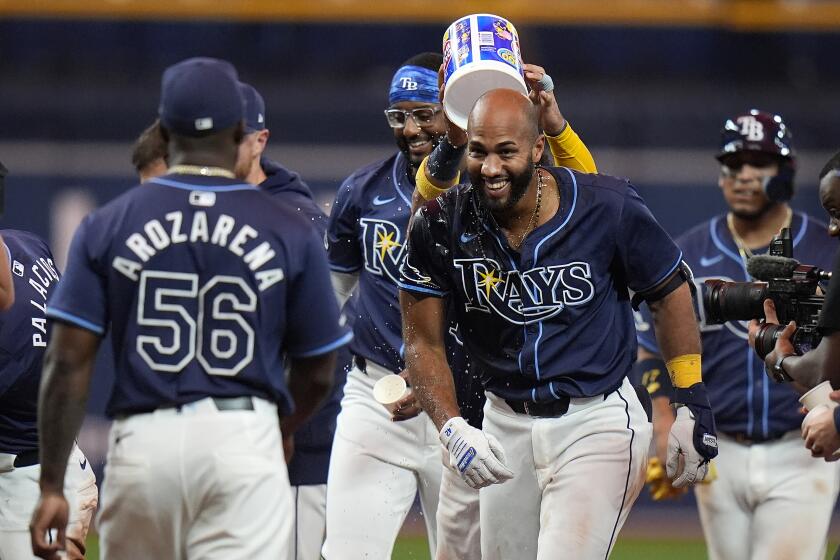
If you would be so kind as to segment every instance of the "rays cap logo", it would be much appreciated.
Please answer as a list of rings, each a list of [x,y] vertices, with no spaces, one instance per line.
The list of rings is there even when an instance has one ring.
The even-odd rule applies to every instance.
[[[184,60],[166,69],[162,75],[159,114],[162,126],[173,133],[185,136],[200,137],[232,127],[245,118],[245,103],[240,86],[236,69],[228,61],[204,57],[197,57]]]

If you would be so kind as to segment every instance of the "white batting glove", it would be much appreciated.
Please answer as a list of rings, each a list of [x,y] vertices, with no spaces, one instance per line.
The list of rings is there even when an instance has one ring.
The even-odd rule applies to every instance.
[[[514,474],[504,463],[506,459],[502,447],[495,437],[471,426],[461,417],[452,417],[443,427],[439,435],[441,443],[445,446],[449,453],[449,464],[464,480],[471,488],[478,489],[494,484],[502,483],[509,479],[513,478]]]
[[[703,481],[708,473],[709,465],[709,460],[701,455],[696,449],[693,441],[695,428],[695,418],[687,406],[681,406],[677,408],[676,419],[671,428],[668,441],[666,470],[668,478],[673,480],[672,487],[679,488]]]

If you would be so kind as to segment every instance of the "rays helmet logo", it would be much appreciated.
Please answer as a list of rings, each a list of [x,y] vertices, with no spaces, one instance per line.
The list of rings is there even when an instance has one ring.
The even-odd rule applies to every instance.
[[[454,259],[454,266],[460,271],[462,284],[467,301],[466,311],[494,312],[512,324],[521,325],[550,318],[560,313],[568,306],[578,306],[588,303],[594,296],[595,290],[591,278],[590,264],[580,261],[557,265],[538,267],[525,271],[504,271],[497,261],[490,259]]]
[[[365,268],[369,271],[379,276],[386,276],[394,283],[398,283],[400,278],[400,267],[405,255],[405,246],[402,240],[401,230],[391,221],[378,219],[362,218],[361,221],[364,250]]]

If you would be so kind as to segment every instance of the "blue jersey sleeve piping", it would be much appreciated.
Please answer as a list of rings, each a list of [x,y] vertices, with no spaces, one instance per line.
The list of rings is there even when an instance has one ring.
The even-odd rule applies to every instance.
[[[406,291],[417,292],[435,296],[436,297],[445,297],[448,292],[447,292],[416,286],[402,282],[398,282],[397,284],[400,289]]]
[[[352,331],[346,333],[339,338],[327,344],[308,350],[286,352],[291,357],[304,358],[322,355],[337,349],[349,343],[353,338],[353,334]]]
[[[362,268],[362,266],[354,267],[344,267],[333,263],[329,263],[329,267],[331,271],[343,273],[354,273],[360,271]]]
[[[93,332],[98,335],[102,336],[106,333],[104,327],[73,314],[53,307],[48,307],[46,314],[48,318],[55,319],[64,322],[66,322]]]

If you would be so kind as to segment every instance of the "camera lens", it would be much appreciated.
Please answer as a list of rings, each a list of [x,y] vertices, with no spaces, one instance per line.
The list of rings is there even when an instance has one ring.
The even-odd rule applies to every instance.
[[[720,324],[728,321],[739,320],[747,320],[764,317],[763,302],[767,297],[767,283],[728,282],[717,279],[705,280],[705,288],[703,296],[705,310],[708,324]]]
[[[784,325],[770,324],[765,323],[760,325],[755,338],[755,350],[762,360],[774,349],[776,340],[784,329]]]

